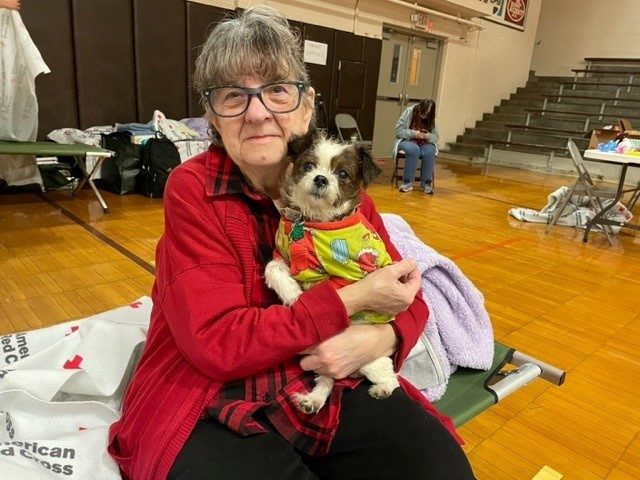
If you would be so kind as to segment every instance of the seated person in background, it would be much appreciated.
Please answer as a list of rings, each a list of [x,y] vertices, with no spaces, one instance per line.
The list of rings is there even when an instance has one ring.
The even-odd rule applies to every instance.
[[[403,182],[399,189],[402,193],[412,191],[419,159],[421,162],[421,187],[426,194],[433,194],[433,186],[432,182],[435,159],[437,151],[438,132],[435,123],[435,114],[436,106],[433,100],[427,99],[405,109],[398,121],[395,128],[396,139],[396,147],[395,152],[402,149],[406,154],[404,167]]]
[[[202,97],[215,139],[210,149],[173,169],[164,193],[165,229],[156,251],[156,279],[152,294],[154,304],[146,347],[123,401],[122,418],[111,426],[108,450],[129,480],[202,479],[249,480],[386,479],[473,479],[473,474],[450,423],[413,387],[404,380],[388,399],[378,400],[368,395],[367,380],[348,376],[378,356],[392,356],[398,369],[425,327],[428,310],[419,292],[421,277],[414,260],[402,260],[392,244],[370,196],[362,195],[361,212],[378,231],[394,262],[352,284],[337,289],[325,281],[302,293],[291,306],[284,306],[264,282],[264,268],[271,258],[280,216],[274,204],[287,168],[287,145],[292,136],[306,133],[313,115],[314,90],[310,87],[299,38],[290,29],[287,20],[268,7],[252,7],[214,27],[197,61],[194,82]],[[312,387],[316,372],[338,379],[326,407],[312,416],[298,411],[292,397]],[[351,325],[348,316],[365,308],[396,316],[393,324]]]

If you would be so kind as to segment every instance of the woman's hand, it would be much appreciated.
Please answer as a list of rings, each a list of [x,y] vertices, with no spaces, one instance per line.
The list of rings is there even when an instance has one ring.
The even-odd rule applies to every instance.
[[[0,0],[0,8],[6,8],[12,10],[19,10],[20,8],[20,1],[18,0]]]
[[[414,130],[414,138],[422,140],[427,140],[426,133],[421,131],[416,130],[415,132]]]
[[[413,301],[421,285],[421,274],[417,267],[417,262],[412,259],[406,259],[376,270],[355,283],[348,285],[337,290],[338,295],[344,303],[349,316],[362,310],[371,310],[379,313],[393,316],[407,309]]]
[[[363,366],[380,357],[391,356],[395,351],[397,344],[397,338],[391,324],[378,324],[374,325],[352,325],[342,332],[328,339],[316,346],[300,352],[305,355],[300,362],[301,368],[338,379],[344,378],[357,371]]]
[[[395,351],[397,344],[395,332],[390,324],[379,324],[375,325],[352,325],[342,332],[302,352],[305,356],[300,363],[303,370],[312,370],[319,374],[329,375],[337,379],[346,377],[378,357],[389,356]],[[364,310],[371,310],[393,316],[405,310],[412,304],[421,285],[421,274],[414,259],[406,259],[374,271],[359,281],[336,290],[344,304],[348,315]]]

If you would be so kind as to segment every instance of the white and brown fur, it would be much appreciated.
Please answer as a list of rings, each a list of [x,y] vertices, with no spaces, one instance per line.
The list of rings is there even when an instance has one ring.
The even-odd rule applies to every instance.
[[[342,143],[325,137],[316,131],[311,132],[290,142],[288,152],[291,162],[290,171],[282,187],[282,197],[278,203],[281,213],[292,220],[327,222],[339,220],[351,214],[360,203],[360,193],[380,172],[368,149],[362,146]],[[391,357],[381,357],[362,367],[359,372],[373,384],[368,391],[374,398],[387,398],[399,385]],[[291,276],[289,265],[283,260],[273,260],[266,265],[265,276],[267,285],[277,293],[285,305],[292,305],[302,292],[302,286]],[[298,408],[305,413],[315,413],[324,405],[333,387],[334,380],[331,376],[319,375],[315,378],[315,386],[310,393],[296,395]]]

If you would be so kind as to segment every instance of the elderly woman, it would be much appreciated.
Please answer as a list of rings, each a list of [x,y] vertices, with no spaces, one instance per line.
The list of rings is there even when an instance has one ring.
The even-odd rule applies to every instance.
[[[420,276],[414,261],[400,259],[369,196],[363,196],[362,212],[379,231],[396,263],[372,273],[360,281],[337,290],[326,282],[305,291],[291,307],[282,306],[263,281],[264,266],[271,258],[279,215],[273,203],[287,166],[285,155],[288,139],[307,130],[313,115],[314,91],[309,85],[299,42],[285,19],[265,7],[247,9],[237,18],[223,21],[212,31],[197,62],[195,82],[202,94],[217,141],[209,151],[190,160],[173,170],[165,190],[165,232],[156,249],[157,278],[152,292],[154,304],[146,347],[124,400],[122,418],[111,427],[109,450],[128,479],[367,479],[473,479],[469,465],[446,418],[439,416],[421,394],[404,381],[389,399],[377,400],[368,396],[366,381],[346,377],[378,356],[392,356],[398,369],[422,331],[429,311],[419,294]],[[310,416],[296,409],[291,398],[311,385],[316,372],[339,379],[326,406]],[[391,325],[350,325],[349,315],[365,308],[397,316]]]

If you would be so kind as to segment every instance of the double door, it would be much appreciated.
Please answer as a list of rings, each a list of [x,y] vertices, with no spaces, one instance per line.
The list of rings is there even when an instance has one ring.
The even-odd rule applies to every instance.
[[[383,34],[383,40],[376,105],[373,142],[373,156],[378,157],[389,157],[395,138],[395,125],[400,115],[406,107],[428,98],[434,99],[441,46],[440,41],[435,39],[408,35],[384,29]]]

